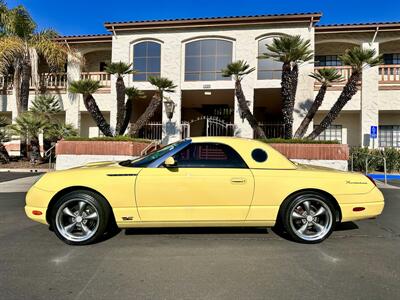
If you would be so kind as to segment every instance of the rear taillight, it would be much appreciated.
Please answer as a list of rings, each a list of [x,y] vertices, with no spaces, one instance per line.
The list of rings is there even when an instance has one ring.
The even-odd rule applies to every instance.
[[[376,183],[373,178],[367,175],[365,176],[376,186],[377,186]]]

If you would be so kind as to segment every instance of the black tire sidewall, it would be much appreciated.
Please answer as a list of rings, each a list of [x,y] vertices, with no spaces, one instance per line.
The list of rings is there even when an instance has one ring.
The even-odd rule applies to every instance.
[[[300,193],[293,196],[286,200],[282,208],[281,221],[285,230],[289,235],[292,240],[300,243],[309,244],[314,244],[322,242],[330,236],[334,229],[336,224],[336,211],[334,206],[329,199],[323,195],[319,193],[313,192],[307,192],[303,193]],[[290,211],[302,201],[304,200],[300,198],[308,195],[317,198],[325,203],[330,210],[332,217],[332,225],[330,229],[322,238],[316,240],[308,241],[310,240],[305,240],[298,236],[293,230],[290,224],[291,218]]]
[[[108,226],[109,222],[110,210],[105,199],[98,194],[90,191],[84,190],[76,190],[78,191],[73,191],[62,196],[55,204],[52,209],[51,214],[50,220],[51,226],[54,230],[57,237],[65,243],[71,245],[87,245],[95,242],[101,238],[105,232]],[[66,202],[72,199],[76,199],[80,197],[85,197],[85,201],[89,202],[92,205],[97,209],[99,216],[99,225],[96,232],[92,237],[85,241],[72,241],[65,238],[58,230],[56,224],[56,216],[57,212],[62,205]]]

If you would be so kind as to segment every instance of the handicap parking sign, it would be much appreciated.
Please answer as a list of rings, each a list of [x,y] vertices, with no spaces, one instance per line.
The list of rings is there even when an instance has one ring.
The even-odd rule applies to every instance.
[[[371,126],[370,129],[370,137],[374,139],[377,138],[377,130],[378,132],[377,126]]]

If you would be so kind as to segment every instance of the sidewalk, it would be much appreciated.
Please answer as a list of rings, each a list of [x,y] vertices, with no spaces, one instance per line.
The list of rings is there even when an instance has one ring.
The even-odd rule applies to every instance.
[[[21,178],[16,179],[2,182],[0,182],[0,193],[4,193],[23,192],[27,192],[29,188],[33,185],[40,175],[39,173],[38,175]]]

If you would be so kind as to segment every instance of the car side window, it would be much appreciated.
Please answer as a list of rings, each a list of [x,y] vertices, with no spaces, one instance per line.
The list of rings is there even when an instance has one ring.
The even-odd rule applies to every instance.
[[[181,151],[174,155],[174,158],[178,167],[185,168],[247,168],[247,165],[237,152],[229,146],[224,144],[214,143],[193,143]]]

